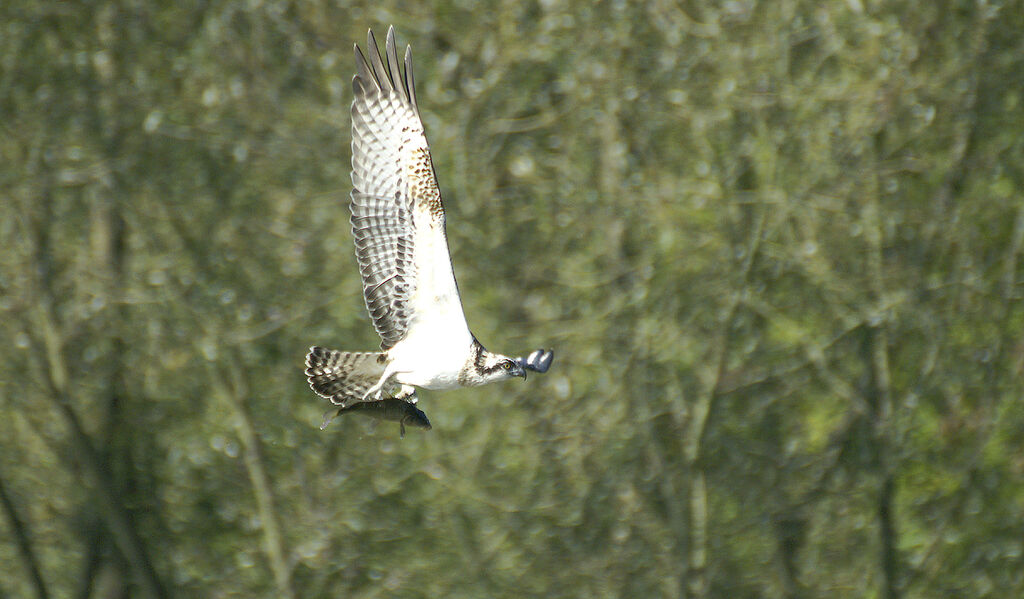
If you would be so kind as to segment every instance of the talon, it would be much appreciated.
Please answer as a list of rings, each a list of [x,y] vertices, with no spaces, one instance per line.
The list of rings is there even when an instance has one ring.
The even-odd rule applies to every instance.
[[[362,398],[363,402],[380,400],[382,395],[382,389],[380,388],[375,389],[371,388],[366,392]]]
[[[394,395],[394,399],[399,399],[407,402],[414,405],[419,399],[415,396],[415,387],[408,385],[402,385],[402,386],[398,393]]]
[[[381,400],[382,398],[384,388],[391,376],[388,372],[385,372],[378,382],[368,389],[364,395],[361,401],[374,401]]]

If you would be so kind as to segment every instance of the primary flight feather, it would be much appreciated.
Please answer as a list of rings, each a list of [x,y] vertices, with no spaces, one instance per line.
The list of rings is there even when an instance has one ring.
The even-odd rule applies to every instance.
[[[389,28],[383,58],[371,30],[368,34],[366,57],[355,45],[356,74],[353,79],[351,224],[367,310],[381,339],[381,352],[345,352],[313,346],[306,357],[306,374],[312,390],[342,407],[359,402],[374,402],[394,398],[415,403],[415,388],[444,389],[478,385],[514,377],[526,378],[526,370],[545,371],[552,355],[545,351],[544,369],[536,368],[534,362],[490,352],[480,344],[468,329],[452,267],[445,229],[445,214],[416,100],[410,47],[405,50],[403,70],[396,48],[393,28]]]

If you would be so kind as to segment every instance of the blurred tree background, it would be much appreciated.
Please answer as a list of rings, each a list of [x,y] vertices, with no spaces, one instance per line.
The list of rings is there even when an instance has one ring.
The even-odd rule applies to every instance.
[[[1024,584],[1024,3],[1015,0],[906,1],[450,0],[428,3],[261,0],[43,2],[5,0],[0,15],[0,597],[145,597],[1022,597]],[[348,416],[318,431],[326,404],[308,391],[302,370],[308,345],[371,350],[379,344],[363,308],[348,222],[351,50],[371,26],[381,40],[389,23],[414,50],[419,99],[450,218],[448,232],[469,322],[490,349],[518,355],[546,346],[557,352],[552,372],[520,382],[420,396],[435,428],[398,438],[397,427]]]

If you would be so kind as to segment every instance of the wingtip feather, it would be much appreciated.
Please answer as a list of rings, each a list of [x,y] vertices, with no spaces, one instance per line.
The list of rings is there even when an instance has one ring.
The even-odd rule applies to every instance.
[[[365,57],[357,44],[353,44],[356,67],[356,73],[353,78],[353,89],[357,96],[364,92],[367,84],[371,82],[379,88],[379,85],[373,75]],[[359,81],[360,85],[358,89],[356,87],[356,81]]]
[[[388,71],[385,67],[377,43],[373,34],[372,30],[368,30],[367,50],[373,74],[382,93],[389,93],[393,88]]]
[[[409,99],[408,91],[404,89],[405,85],[405,78],[401,71],[401,66],[398,58],[395,37],[394,27],[390,25],[387,34],[385,51],[386,51],[387,68],[389,69],[389,75],[395,89],[407,99]]]
[[[412,52],[411,45],[407,45],[404,59],[405,63],[406,86],[408,98],[418,113],[418,105],[416,97],[414,76],[413,73]]]
[[[358,94],[370,91],[369,82],[373,81],[373,86],[383,93],[388,93],[394,90],[404,96],[418,112],[418,105],[415,89],[415,79],[413,74],[411,45],[407,45],[403,60],[399,59],[394,25],[389,25],[385,42],[385,51],[383,56],[371,28],[367,31],[367,49],[365,55],[357,44],[353,44],[357,72],[355,76],[361,80],[362,86],[358,88],[353,84],[354,91]]]

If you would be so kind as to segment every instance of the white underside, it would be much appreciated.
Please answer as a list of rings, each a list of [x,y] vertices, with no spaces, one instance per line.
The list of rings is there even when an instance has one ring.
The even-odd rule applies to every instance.
[[[435,321],[426,323],[418,323],[411,327],[407,336],[388,352],[389,361],[387,369],[394,375],[393,381],[403,384],[435,390],[459,387],[458,378],[470,357],[472,346],[472,338],[464,324],[460,327],[446,325]]]
[[[415,316],[404,338],[388,351],[387,373],[393,382],[434,390],[459,388],[458,377],[471,358],[473,338],[466,321],[453,274],[449,252],[443,234],[433,227],[419,227],[416,240],[418,281],[413,303]],[[422,212],[416,218],[426,218]]]

